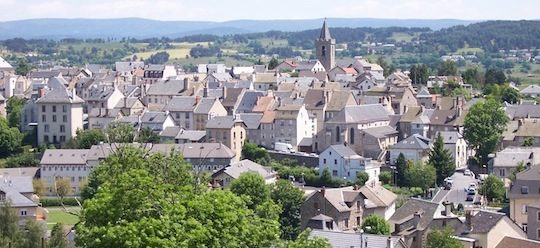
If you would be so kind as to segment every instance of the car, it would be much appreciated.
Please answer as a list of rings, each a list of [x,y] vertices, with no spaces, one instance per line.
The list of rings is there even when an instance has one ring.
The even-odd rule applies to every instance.
[[[466,199],[466,201],[473,201],[475,196],[475,194],[467,194]]]
[[[449,177],[445,178],[444,181],[445,183],[449,183],[452,184],[453,182],[453,178]]]
[[[463,175],[467,176],[471,176],[472,174],[470,170],[469,169],[465,169],[467,170],[464,170]]]

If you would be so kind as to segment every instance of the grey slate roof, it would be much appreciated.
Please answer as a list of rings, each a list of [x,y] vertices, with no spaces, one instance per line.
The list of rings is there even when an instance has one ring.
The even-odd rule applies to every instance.
[[[192,142],[198,142],[202,140],[206,135],[206,131],[192,130],[180,130],[175,138],[175,139],[182,140],[188,140]]]
[[[102,86],[98,88],[91,90],[89,96],[84,100],[89,101],[104,101],[106,100],[114,93],[115,89],[110,87],[104,87]]]
[[[182,127],[177,126],[173,126],[171,127],[167,127],[160,133],[160,137],[175,138],[182,129]]]
[[[195,109],[197,105],[197,101],[196,97],[190,96],[174,96],[163,109],[163,110],[167,111],[176,112],[191,112]]]
[[[275,176],[276,173],[270,168],[267,168],[259,164],[245,158],[244,160],[234,163],[214,173],[213,177],[221,173],[225,173],[233,178],[237,179],[242,173],[249,172],[254,172],[266,179]]]
[[[29,176],[15,177],[8,177],[0,176],[0,192],[4,192],[7,200],[8,199],[12,207],[35,207],[38,205],[28,198],[21,193],[28,193],[33,192],[32,180],[33,178]]]
[[[235,122],[234,117],[232,116],[217,116],[207,121],[206,128],[218,128],[229,129],[233,127]]]
[[[471,233],[486,233],[490,231],[502,218],[504,218],[505,214],[501,213],[486,211],[479,211],[478,213],[471,218],[471,223],[472,229]]]
[[[441,131],[435,136],[436,138],[439,133],[441,135],[445,144],[454,144],[460,139],[464,137],[457,131]]]
[[[315,237],[326,238],[330,244],[332,248],[360,248],[364,247],[375,248],[387,248],[388,236],[384,235],[364,234],[360,235],[360,233],[350,232],[343,232],[327,230],[320,230],[316,229],[311,231],[310,236]],[[392,236],[391,239],[394,248],[401,248],[405,247],[399,236]]]
[[[363,131],[367,134],[376,138],[384,138],[388,136],[389,135],[393,135],[398,133],[399,132],[392,127],[390,126],[382,126],[378,127],[374,127],[361,130]]]
[[[210,111],[212,107],[216,101],[216,99],[212,98],[202,98],[197,106],[193,111],[196,114],[209,114]]]
[[[149,87],[146,94],[149,95],[169,95],[174,96],[179,94],[185,91],[184,85],[184,81],[182,80],[172,80],[169,79],[165,80],[160,80],[154,84]]]
[[[388,111],[380,104],[370,104],[368,105],[357,105],[345,106],[336,116],[327,122],[330,123],[340,123],[338,124],[347,123],[369,123],[379,121],[386,121],[390,120]]]
[[[327,28],[326,20],[324,20],[322,28],[320,34],[319,39],[323,40],[327,40],[332,39],[330,33],[328,26]]]
[[[240,119],[244,122],[248,130],[249,129],[256,129],[260,126],[260,122],[262,118],[263,114],[261,113],[241,113],[243,114],[239,114]]]
[[[141,117],[141,123],[150,124],[163,124],[169,115],[165,112],[157,112],[149,111],[144,113],[143,113]]]
[[[512,120],[514,120],[524,118],[540,118],[540,105],[526,105],[520,104],[522,105],[510,105],[506,107],[505,111],[508,117]]]
[[[340,145],[332,145],[327,149],[332,149],[336,152],[342,157],[348,157],[359,156],[356,152],[349,147],[346,146],[342,144],[338,144]]]
[[[87,156],[89,149],[47,149],[42,156],[40,164],[43,165],[72,165],[77,164],[82,165],[86,164]]]
[[[65,86],[67,82],[64,78],[60,77],[53,77],[49,79],[48,84],[50,91],[47,93],[36,102],[41,103],[84,103],[84,101],[73,92],[68,90]]]
[[[231,149],[224,145],[220,143],[188,143],[184,144],[153,144],[150,150],[152,152],[170,153],[171,149],[173,149],[181,153],[182,153],[183,157],[191,159],[204,158],[210,159],[211,158],[225,158],[229,159],[234,157],[235,153]]]
[[[524,89],[519,92],[522,94],[540,94],[540,86],[536,85],[532,84],[534,85],[530,85]]]
[[[237,107],[237,111],[240,112],[251,112],[255,106],[257,102],[258,97],[262,97],[265,95],[264,92],[260,91],[252,91],[251,90],[244,92],[244,93]]]
[[[430,149],[430,139],[424,137],[419,134],[414,134],[399,142],[391,147],[391,149],[406,149],[425,150]]]
[[[29,176],[34,177],[40,169],[39,167],[18,167],[16,168],[1,168],[0,171],[0,175],[7,176]]]
[[[416,198],[410,198],[405,204],[398,208],[389,220],[390,223],[398,223],[409,217],[413,216],[417,212],[421,212],[420,220],[416,229],[423,230],[428,227],[429,223],[432,221],[439,206],[439,204],[424,200]]]
[[[144,62],[140,61],[141,62],[115,62],[115,71],[120,72],[132,71],[133,70],[137,68],[143,68],[144,66]]]

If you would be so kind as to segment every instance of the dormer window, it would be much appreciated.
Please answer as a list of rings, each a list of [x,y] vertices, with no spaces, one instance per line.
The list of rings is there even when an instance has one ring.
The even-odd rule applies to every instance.
[[[521,194],[528,194],[529,191],[527,186],[522,186],[521,189]]]

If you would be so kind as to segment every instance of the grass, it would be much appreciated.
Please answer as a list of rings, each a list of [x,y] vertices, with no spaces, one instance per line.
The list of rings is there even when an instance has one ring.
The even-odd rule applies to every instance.
[[[66,225],[72,225],[76,224],[79,220],[80,219],[76,216],[65,212],[63,208],[59,207],[50,207],[46,209],[50,212],[48,214],[47,225],[49,230],[57,223],[59,222]],[[80,210],[80,208],[78,207],[69,207],[68,210],[76,212]]]
[[[482,53],[484,52],[482,48],[467,47],[465,48],[461,48],[456,51],[457,54],[461,54],[476,53]]]
[[[125,58],[130,58],[134,55],[135,55],[140,59],[146,59],[150,57],[152,55],[156,53],[164,51],[168,53],[169,53],[170,57],[168,58],[172,60],[177,59],[181,59],[186,57],[186,55],[189,55],[190,49],[191,48],[176,48],[172,49],[166,49],[144,52],[136,53],[131,55]]]
[[[390,38],[391,39],[395,40],[397,42],[411,42],[413,38],[417,37],[417,35],[411,35],[407,33],[401,32],[394,32]]]

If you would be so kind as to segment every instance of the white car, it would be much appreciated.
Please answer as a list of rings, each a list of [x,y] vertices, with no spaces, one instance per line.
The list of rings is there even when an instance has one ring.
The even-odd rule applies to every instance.
[[[471,176],[472,174],[470,170],[468,169],[466,169],[463,174],[463,175],[467,176]]]
[[[475,194],[476,192],[476,184],[474,183],[470,183],[468,187],[465,188],[465,192],[467,192],[469,194]]]

